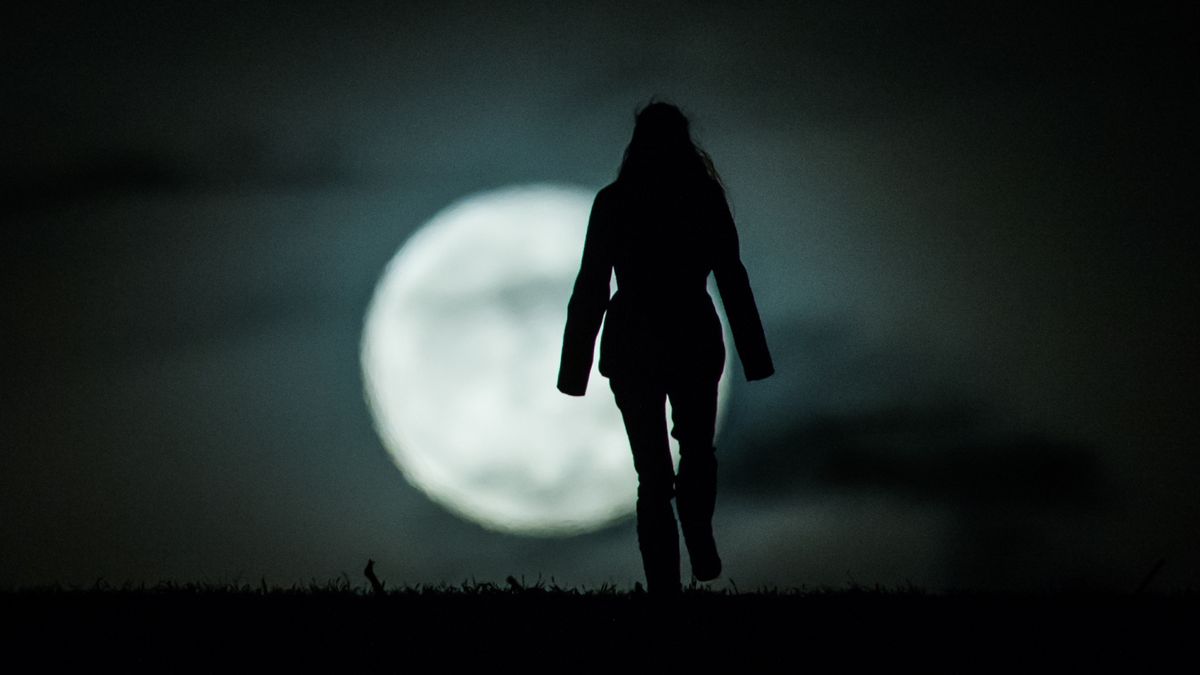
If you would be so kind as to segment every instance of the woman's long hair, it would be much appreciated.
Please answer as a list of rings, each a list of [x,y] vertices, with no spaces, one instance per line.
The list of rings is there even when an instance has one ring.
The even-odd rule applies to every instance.
[[[724,185],[709,155],[695,143],[691,136],[689,121],[679,108],[666,102],[650,102],[636,113],[633,136],[625,151],[617,179],[619,183],[632,186],[645,187],[665,183],[686,186],[715,186],[723,193]]]

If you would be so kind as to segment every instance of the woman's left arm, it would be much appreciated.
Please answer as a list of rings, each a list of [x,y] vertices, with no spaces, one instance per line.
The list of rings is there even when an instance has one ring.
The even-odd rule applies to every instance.
[[[609,287],[612,271],[612,260],[609,240],[608,195],[606,187],[597,194],[590,214],[580,268],[568,306],[557,386],[562,393],[579,397],[585,394],[593,362],[596,338],[609,302]]]

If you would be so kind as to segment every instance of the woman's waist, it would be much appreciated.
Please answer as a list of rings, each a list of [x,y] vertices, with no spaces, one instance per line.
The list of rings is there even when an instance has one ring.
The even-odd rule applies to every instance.
[[[681,322],[708,322],[718,318],[713,300],[703,288],[696,293],[678,294],[646,294],[622,293],[619,289],[612,297],[609,308],[610,320],[630,320],[642,324],[677,324]]]
[[[664,287],[656,286],[619,288],[612,297],[612,302],[620,303],[633,307],[670,305],[702,307],[712,305],[712,299],[707,290],[706,285],[702,284],[694,287]]]

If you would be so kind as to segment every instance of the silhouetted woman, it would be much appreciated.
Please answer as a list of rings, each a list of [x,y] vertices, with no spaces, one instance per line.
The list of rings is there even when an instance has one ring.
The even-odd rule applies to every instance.
[[[716,492],[715,426],[718,382],[724,367],[725,351],[720,321],[705,286],[709,272],[714,273],[747,381],[763,379],[775,372],[745,269],[740,260],[737,234],[720,179],[707,154],[692,141],[687,118],[673,105],[659,102],[646,105],[639,113],[616,180],[598,192],[591,211],[580,268],[569,303],[557,387],[563,393],[581,397],[586,391],[597,334],[607,310],[600,350],[599,372],[608,379],[627,431],[638,477],[637,530],[648,590],[654,594],[680,591],[680,554],[672,496],[675,500],[695,579],[706,581],[718,578],[722,569],[711,528]],[[680,443],[680,463],[677,477],[669,453],[664,404],[668,397],[672,407],[672,434]],[[609,298],[609,281],[615,269],[618,290]]]

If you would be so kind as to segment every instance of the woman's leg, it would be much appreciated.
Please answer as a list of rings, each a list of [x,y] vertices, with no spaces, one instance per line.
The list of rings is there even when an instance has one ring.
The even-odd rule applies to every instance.
[[[674,471],[668,443],[665,414],[666,389],[654,382],[613,378],[609,383],[624,421],[638,478],[637,521],[638,542],[642,556],[648,591],[653,594],[680,592],[680,557],[677,525],[671,502],[674,491]]]
[[[672,382],[668,390],[672,408],[672,434],[680,443],[680,461],[676,487],[676,505],[694,576],[701,581],[709,581],[720,576],[722,565],[713,538],[711,522],[715,508],[717,462],[713,443],[715,431],[718,380],[710,379],[681,378]]]

